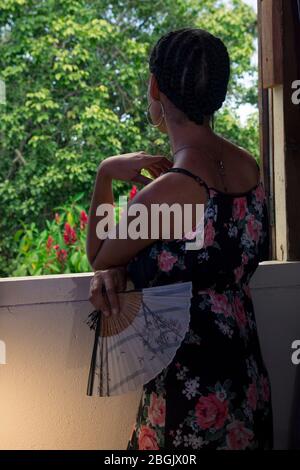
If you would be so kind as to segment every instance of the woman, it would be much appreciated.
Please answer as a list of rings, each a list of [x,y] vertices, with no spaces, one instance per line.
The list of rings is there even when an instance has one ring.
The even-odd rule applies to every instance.
[[[162,156],[151,156],[143,152],[111,157],[100,164],[91,206],[87,250],[90,262],[96,272],[91,284],[90,301],[107,315],[118,313],[118,299],[115,291],[124,288],[126,277],[130,277],[137,288],[190,280],[194,283],[190,312],[190,327],[173,360],[160,374],[144,386],[134,426],[127,449],[272,449],[272,413],[269,377],[261,354],[249,282],[260,261],[268,258],[268,217],[265,194],[257,162],[248,152],[216,134],[209,125],[214,114],[225,100],[230,73],[230,62],[226,47],[220,39],[201,29],[184,28],[167,33],[157,42],[150,56],[150,76],[147,96],[152,120],[161,132],[168,134],[173,154],[173,166]],[[204,204],[204,246],[198,250],[186,250],[185,239],[175,238],[173,224],[170,239],[163,239],[160,226],[159,239],[98,240],[95,233],[96,225],[100,218],[95,217],[96,207],[102,203],[113,203],[111,184],[113,178],[147,183],[130,203],[140,203],[151,209],[151,203],[186,204]],[[146,167],[155,178],[150,183],[138,172]],[[193,212],[193,228],[198,223]],[[104,284],[107,294],[100,294]]]

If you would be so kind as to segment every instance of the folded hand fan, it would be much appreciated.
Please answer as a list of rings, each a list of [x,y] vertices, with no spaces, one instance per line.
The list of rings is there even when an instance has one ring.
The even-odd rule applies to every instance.
[[[192,294],[192,282],[179,282],[171,284],[141,289],[130,289],[118,293],[120,304],[120,314],[107,317],[100,311],[95,311],[90,314],[87,322],[91,329],[95,329],[95,336],[87,390],[87,396],[113,396],[129,392],[137,389],[152,379],[169,365],[188,330],[190,318],[190,302]]]

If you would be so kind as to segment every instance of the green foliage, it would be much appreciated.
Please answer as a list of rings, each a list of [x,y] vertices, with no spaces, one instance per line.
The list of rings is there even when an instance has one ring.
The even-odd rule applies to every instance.
[[[53,215],[51,219],[45,221],[45,228],[40,230],[34,222],[29,225],[23,224],[23,227],[16,232],[14,238],[14,242],[17,247],[17,256],[11,263],[11,275],[16,276],[39,275],[66,273],[89,272],[92,270],[86,255],[86,248],[87,226],[88,217],[86,212],[81,203],[83,196],[83,192],[74,197],[72,204],[60,206],[54,209]],[[114,212],[114,217],[115,223],[118,223],[123,209],[118,203],[115,203]],[[129,194],[129,200],[133,197],[137,189],[134,185]]]
[[[46,220],[44,229],[40,231],[34,222],[29,225],[25,225],[17,231],[14,237],[14,241],[18,247],[18,254],[11,267],[13,276],[39,275],[78,272],[89,272],[91,269],[85,252],[86,242],[86,230],[87,216],[85,211],[79,203],[82,198],[81,194],[75,198],[73,204],[56,208],[57,211],[51,220]]]
[[[256,155],[258,144],[255,116],[243,129],[234,111],[242,103],[254,104],[257,99],[255,84],[248,89],[240,82],[245,73],[254,74],[251,58],[253,54],[256,19],[253,10],[240,0],[232,0],[232,5],[220,0],[170,0],[146,2],[135,0],[0,0],[0,78],[6,82],[7,102],[0,105],[0,190],[1,206],[0,229],[2,236],[0,251],[1,275],[10,275],[21,271],[12,260],[16,257],[21,264],[18,235],[26,226],[27,239],[34,238],[46,229],[45,219],[51,219],[53,207],[72,204],[75,194],[83,193],[82,206],[88,207],[92,192],[96,171],[101,161],[108,156],[140,150],[168,155],[170,151],[167,135],[160,135],[148,125],[145,114],[147,107],[146,90],[148,75],[148,56],[156,40],[168,30],[188,25],[207,29],[224,39],[232,59],[232,72],[226,112],[220,112],[217,118],[217,128]],[[115,196],[129,189],[128,184],[115,180],[114,185]],[[84,270],[74,256],[74,264],[67,269]],[[40,267],[28,270],[28,274],[39,272]],[[31,264],[40,266],[35,256]]]
[[[220,112],[219,118],[217,120],[215,128],[216,132],[222,135],[238,145],[240,145],[246,149],[259,161],[259,116],[257,111],[255,111],[247,117],[246,125],[241,126],[237,115],[235,111],[226,107],[224,107]]]

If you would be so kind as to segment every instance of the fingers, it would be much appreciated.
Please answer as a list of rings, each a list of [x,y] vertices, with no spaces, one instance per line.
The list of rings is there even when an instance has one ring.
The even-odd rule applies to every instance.
[[[173,162],[168,159],[169,158],[164,157],[159,161],[157,163],[158,165],[167,169],[173,166]]]
[[[149,174],[153,175],[155,179],[156,178],[162,175],[166,170],[172,166],[172,163],[168,161],[167,162],[158,162],[153,164],[146,169],[151,173]]]
[[[138,174],[132,178],[131,179],[132,182],[140,183],[146,185],[152,182],[153,181],[152,179],[140,174]]]
[[[152,176],[155,178],[158,178],[161,174],[162,173],[160,169],[153,165],[153,166],[147,168],[147,169],[151,175]]]
[[[110,275],[108,275],[104,277],[104,282],[106,294],[108,300],[110,313],[112,312],[113,314],[114,315],[118,314],[120,310],[119,300],[118,295],[116,291],[116,287],[114,282],[114,278]]]
[[[151,156],[145,156],[142,158],[146,158],[146,164],[143,160],[143,168],[147,169],[151,175],[155,178],[159,177],[163,173],[173,165],[166,157],[160,156],[155,157]],[[138,173],[138,174],[131,178],[132,182],[140,183],[146,185],[152,182],[152,179]],[[148,163],[149,160],[149,165]]]
[[[158,177],[167,170],[173,166],[172,162],[169,161],[166,157],[158,156],[156,157],[148,157],[146,161],[147,162],[143,161],[143,168],[147,169],[154,178]]]
[[[95,308],[96,309],[101,311],[106,316],[108,316],[110,312],[109,306],[104,292],[103,291],[104,283],[103,276],[101,271],[97,271],[91,281],[90,287],[89,300]]]
[[[105,316],[116,315],[120,313],[120,307],[118,291],[125,290],[127,275],[126,268],[123,266],[100,271],[96,271],[91,281],[90,287],[89,300],[97,310],[100,310]]]
[[[169,168],[172,166],[172,162],[167,158],[165,156],[159,155],[151,156],[153,155],[147,156],[149,155],[142,157],[151,164],[158,164],[163,167]]]

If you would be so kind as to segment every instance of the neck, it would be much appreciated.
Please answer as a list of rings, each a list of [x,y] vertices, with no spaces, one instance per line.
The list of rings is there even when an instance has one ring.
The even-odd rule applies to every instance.
[[[197,130],[185,130],[181,128],[179,132],[175,132],[170,135],[171,151],[173,156],[179,149],[184,148],[174,156],[174,163],[177,157],[184,154],[189,150],[197,150],[204,149],[211,143],[212,139],[215,135],[212,129],[208,126],[197,126]]]

